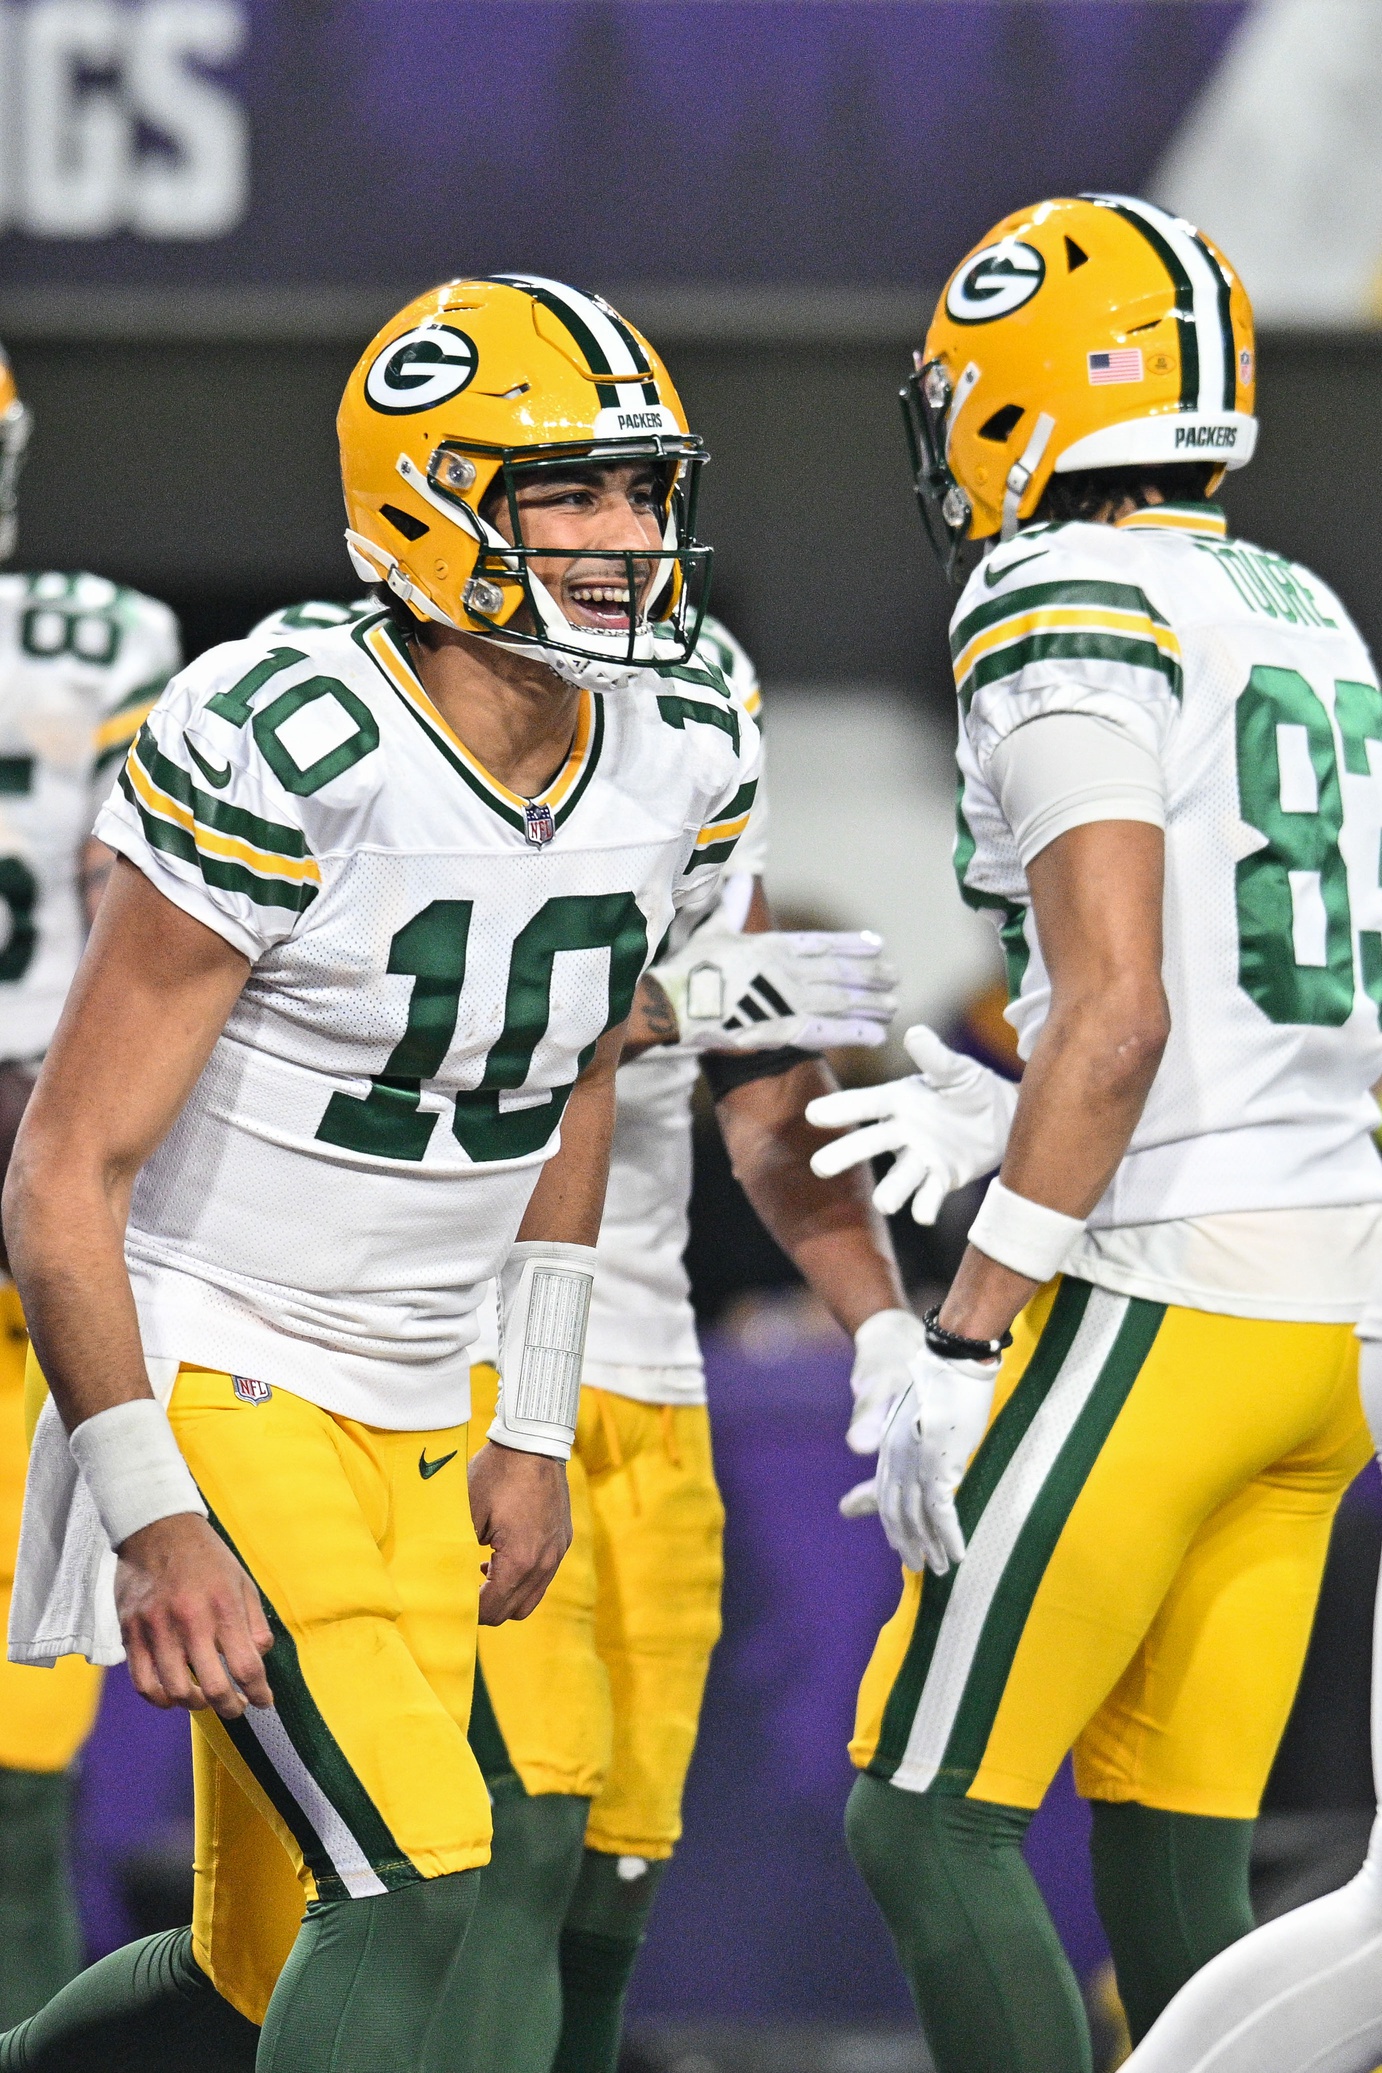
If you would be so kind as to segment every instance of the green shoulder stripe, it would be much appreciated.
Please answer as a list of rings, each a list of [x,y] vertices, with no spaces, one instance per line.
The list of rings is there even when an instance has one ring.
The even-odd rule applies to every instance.
[[[665,723],[673,728],[682,729],[690,722],[716,727],[728,734],[737,754],[740,746],[738,717],[733,709],[723,710],[700,701],[673,695],[658,695],[656,702],[661,716]]]
[[[1033,634],[999,647],[979,659],[957,687],[964,710],[968,710],[975,693],[987,685],[1010,676],[1035,663],[1050,660],[1110,662],[1162,675],[1176,699],[1182,695],[1182,673],[1179,663],[1149,640],[1140,640],[1110,632],[1074,631]]]
[[[1082,606],[1138,612],[1160,626],[1169,623],[1151,605],[1140,587],[1109,582],[1075,579],[1026,586],[991,599],[970,612],[952,631],[950,642],[952,660],[956,660],[975,635],[1007,619],[1033,611],[1063,606]]]
[[[312,854],[300,830],[259,817],[199,789],[184,770],[161,752],[147,722],[140,730],[132,751],[152,783],[190,810],[197,822],[225,835],[243,840],[261,850],[300,860]]]
[[[738,790],[730,801],[707,821],[706,826],[713,827],[746,815],[752,808],[758,787],[757,780],[747,780]]]
[[[671,664],[653,663],[651,667],[654,673],[665,680],[686,682],[732,702],[733,692],[726,675],[721,669],[704,657],[698,647],[694,661]]]
[[[684,875],[704,866],[720,864],[729,860],[740,838],[736,837],[701,848],[694,851],[686,866]]]
[[[317,885],[262,877],[239,863],[202,854],[189,831],[148,811],[137,796],[125,767],[117,779],[121,790],[138,815],[145,836],[152,847],[197,867],[208,886],[243,895],[262,907],[281,907],[301,914],[317,896]]]

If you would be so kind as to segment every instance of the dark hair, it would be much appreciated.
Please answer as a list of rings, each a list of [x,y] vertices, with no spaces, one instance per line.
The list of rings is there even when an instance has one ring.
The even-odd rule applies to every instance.
[[[1203,462],[1177,462],[1160,466],[1135,465],[1052,475],[1033,520],[1055,523],[1090,521],[1111,502],[1116,506],[1128,498],[1139,508],[1152,502],[1149,492],[1158,492],[1163,501],[1196,502],[1207,499],[1209,484],[1220,471],[1221,463]]]

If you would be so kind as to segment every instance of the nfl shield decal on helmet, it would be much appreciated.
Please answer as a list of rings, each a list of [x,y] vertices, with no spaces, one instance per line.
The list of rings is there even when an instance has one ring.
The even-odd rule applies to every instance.
[[[272,1389],[270,1385],[258,1379],[234,1374],[231,1379],[235,1396],[242,1402],[258,1405],[268,1402],[272,1396]]]
[[[541,846],[551,841],[555,833],[555,824],[550,806],[543,802],[524,802],[524,831],[526,841],[533,846]]]

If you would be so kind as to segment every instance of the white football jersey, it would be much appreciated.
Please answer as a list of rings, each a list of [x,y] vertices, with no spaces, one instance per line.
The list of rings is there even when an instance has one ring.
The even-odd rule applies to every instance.
[[[758,763],[757,730],[710,669],[651,667],[620,693],[581,692],[578,730],[566,765],[540,799],[526,803],[490,778],[433,707],[386,612],[218,647],[175,679],[142,729],[96,831],[181,907],[214,928],[252,961],[250,978],[181,1117],[136,1181],[126,1248],[146,1352],[244,1372],[370,1424],[421,1430],[465,1419],[476,1294],[508,1253],[542,1162],[555,1151],[564,1101],[601,1033],[626,1015],[639,975],[679,913],[708,910],[753,801]]]
[[[130,740],[181,660],[177,622],[167,606],[95,575],[52,572],[34,575],[0,572],[0,1059],[31,1059],[44,1052],[50,1040],[84,945],[85,921],[79,881],[80,851]]]
[[[1166,788],[1165,982],[1173,1022],[1168,1048],[1126,1156],[1090,1221],[1091,1230],[1240,1211],[1369,1203],[1382,1198],[1382,1168],[1371,1141],[1378,1114],[1368,1090],[1382,1075],[1382,889],[1382,698],[1368,651],[1338,600],[1310,571],[1225,535],[1221,515],[1202,505],[1143,509],[1117,525],[1031,526],[974,570],[952,622],[952,651],[960,705],[957,873],[965,900],[994,914],[1007,953],[1013,1022],[1023,1057],[1030,1055],[1050,1002],[1022,864],[988,776],[995,745],[1024,723],[1053,711],[1103,715],[1132,731],[1159,755]]]

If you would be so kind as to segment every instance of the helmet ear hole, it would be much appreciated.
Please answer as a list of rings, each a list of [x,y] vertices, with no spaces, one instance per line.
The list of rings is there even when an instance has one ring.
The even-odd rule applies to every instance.
[[[1023,406],[1009,404],[1000,408],[991,415],[979,429],[978,436],[998,444],[1006,443],[1024,414]]]
[[[380,507],[380,514],[396,530],[410,541],[415,541],[431,530],[425,522],[389,503],[383,503]]]
[[[1064,238],[1068,272],[1073,272],[1088,262],[1088,255],[1078,243],[1067,234]]]

